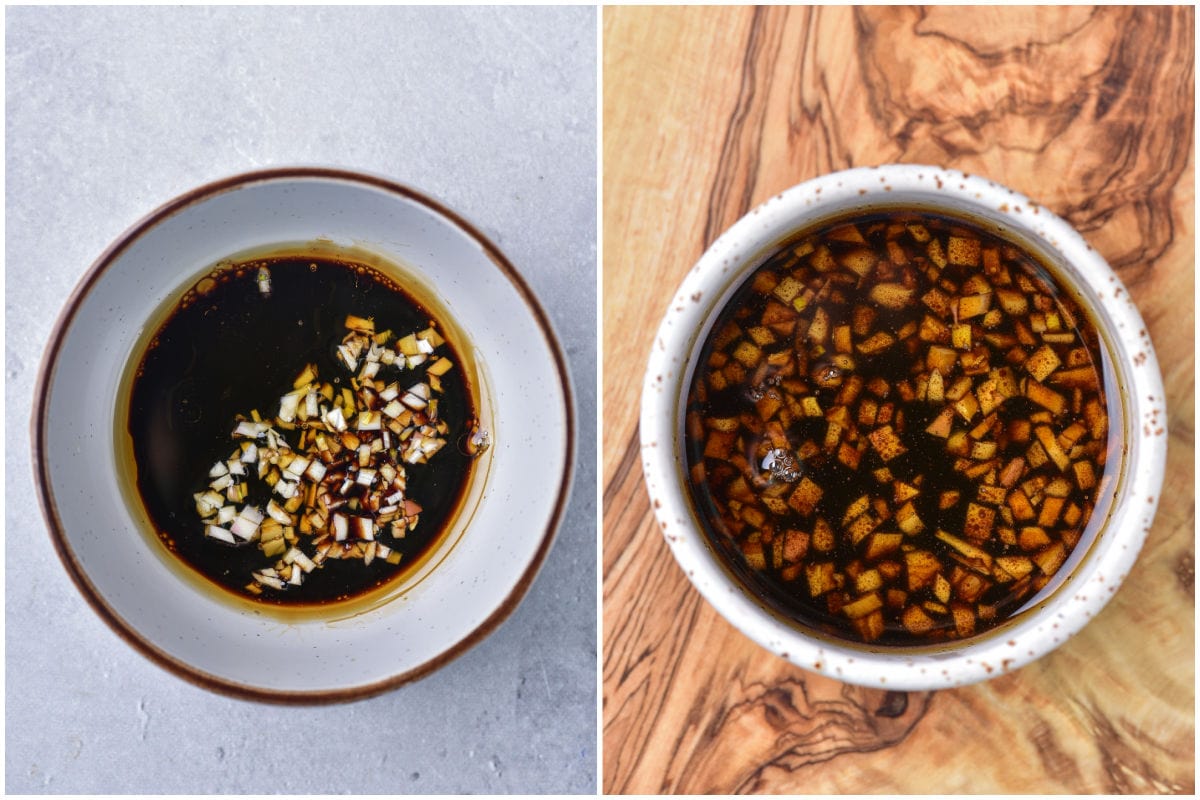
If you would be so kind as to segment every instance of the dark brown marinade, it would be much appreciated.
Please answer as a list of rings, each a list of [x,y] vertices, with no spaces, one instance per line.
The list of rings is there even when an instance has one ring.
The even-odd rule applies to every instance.
[[[132,440],[137,490],[161,541],[184,562],[213,583],[250,599],[282,605],[322,604],[349,599],[386,583],[426,550],[455,513],[467,483],[472,461],[454,445],[475,418],[472,396],[452,341],[442,346],[456,366],[442,377],[441,416],[449,425],[448,442],[424,467],[408,469],[408,495],[423,506],[419,524],[401,540],[387,543],[402,554],[399,565],[377,558],[367,565],[361,560],[328,560],[312,579],[285,592],[266,592],[256,597],[245,589],[252,571],[270,565],[256,546],[231,547],[207,538],[192,495],[207,488],[209,466],[228,457],[237,444],[230,436],[238,417],[257,409],[266,419],[274,416],[283,395],[306,364],[316,364],[321,380],[348,387],[353,375],[336,357],[348,314],[376,319],[379,330],[390,329],[400,335],[439,324],[421,304],[394,281],[367,265],[324,258],[260,258],[216,270],[190,290],[153,337],[138,368],[131,392],[128,431]],[[263,509],[271,495],[266,486],[252,481],[247,502]],[[265,296],[258,284],[260,266],[270,271],[270,295]],[[400,373],[406,384],[422,379],[426,365]]]
[[[1035,258],[977,226],[927,213],[875,214],[838,222],[788,244],[756,270],[722,311],[700,354],[689,393],[684,444],[692,498],[710,544],[736,576],[771,608],[800,624],[871,645],[915,645],[971,636],[995,626],[1022,608],[1055,574],[1084,532],[1103,488],[1109,444],[1106,392],[1113,392],[1094,325]]]

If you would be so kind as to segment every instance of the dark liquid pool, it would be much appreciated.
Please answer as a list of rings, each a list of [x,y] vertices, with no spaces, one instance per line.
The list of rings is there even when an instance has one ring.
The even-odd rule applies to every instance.
[[[136,467],[136,488],[161,542],[187,565],[215,584],[245,597],[251,572],[271,563],[255,545],[230,546],[206,537],[193,495],[209,486],[208,469],[216,462],[229,458],[238,445],[231,437],[237,418],[257,409],[265,420],[277,415],[281,399],[306,364],[316,364],[320,381],[330,382],[338,392],[355,376],[336,356],[346,330],[347,315],[375,319],[377,331],[389,329],[401,336],[433,326],[446,335],[425,307],[395,282],[370,266],[327,258],[285,257],[260,259],[219,268],[191,289],[151,340],[132,385],[128,426]],[[377,557],[368,566],[360,559],[327,561],[298,587],[261,593],[256,600],[283,605],[324,604],[354,597],[387,583],[423,554],[457,512],[473,461],[456,444],[476,419],[472,393],[453,342],[447,341],[439,350],[455,364],[441,379],[440,418],[448,424],[447,444],[424,464],[407,467],[407,496],[421,504],[420,523],[400,540],[379,537],[402,555],[398,565]],[[388,368],[385,379],[406,386],[424,379],[427,364],[397,373]],[[263,483],[251,480],[247,503],[264,508],[271,494]],[[260,267],[269,271],[270,295],[262,292]],[[283,432],[294,446],[296,432]]]
[[[751,275],[720,314],[699,357],[689,394],[685,450],[694,507],[711,547],[754,595],[784,617],[838,637],[879,645],[914,645],[972,636],[1004,622],[1050,582],[1085,532],[1112,477],[1105,472],[1110,443],[1108,396],[1116,394],[1095,325],[1046,268],[1027,253],[974,224],[930,214],[895,213],[840,220],[789,243]]]

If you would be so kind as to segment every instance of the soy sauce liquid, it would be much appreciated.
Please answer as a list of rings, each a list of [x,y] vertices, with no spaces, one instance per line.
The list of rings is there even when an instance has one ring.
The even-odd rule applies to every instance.
[[[150,342],[133,379],[127,428],[132,440],[137,490],[159,538],[172,553],[210,582],[256,602],[284,605],[324,604],[349,599],[387,583],[419,559],[453,517],[465,491],[472,464],[456,445],[476,415],[462,361],[445,331],[416,299],[391,279],[367,265],[322,258],[290,257],[260,259],[218,269],[190,290]],[[348,314],[374,318],[378,331],[390,329],[399,337],[434,325],[448,341],[440,349],[455,365],[443,376],[438,415],[449,425],[445,446],[424,465],[406,465],[409,497],[423,506],[418,525],[400,540],[380,539],[403,555],[396,566],[376,557],[368,566],[360,559],[329,559],[300,586],[255,596],[244,590],[252,571],[273,564],[254,543],[235,547],[207,538],[192,495],[207,489],[209,467],[230,457],[238,443],[231,437],[236,415],[246,416],[255,408],[266,421],[278,414],[280,398],[307,363],[316,364],[320,381],[347,388],[352,375],[336,357],[336,349],[347,332],[343,324]],[[397,372],[389,365],[379,375],[405,387],[424,380],[424,366]],[[252,478],[246,503],[265,508],[270,489]],[[271,292],[265,296],[257,282],[260,266],[269,270]],[[293,446],[298,432],[281,431]]]
[[[944,439],[917,434],[906,438],[908,449],[904,457],[885,462],[869,447],[856,470],[843,465],[834,452],[823,451],[797,462],[793,483],[808,475],[824,490],[813,516],[825,517],[837,531],[845,510],[861,495],[886,496],[891,492],[870,476],[873,470],[886,466],[897,481],[919,481],[923,490],[911,501],[927,532],[919,543],[947,562],[952,548],[928,534],[937,529],[958,533],[964,529],[967,500],[974,500],[980,482],[954,469],[955,457],[945,452]],[[688,484],[697,518],[709,544],[741,584],[782,617],[840,638],[855,639],[845,618],[828,610],[826,596],[810,597],[805,581],[781,579],[779,568],[753,569],[744,558],[734,516],[730,517],[725,492],[729,482],[741,474],[727,462],[705,458],[705,440],[688,434],[684,442],[684,455],[690,478]],[[761,384],[735,383],[717,391],[707,385],[716,336],[730,321],[744,328],[758,323],[772,297],[754,290],[753,273],[724,307],[700,353],[686,410],[706,418],[754,418],[756,401],[772,389],[771,370]],[[919,219],[937,233],[965,232],[980,239],[987,248],[1007,249],[1026,275],[1039,281],[1060,310],[1067,310],[1080,325],[1075,329],[1094,358],[1092,364],[1109,399],[1118,394],[1094,324],[1035,259],[985,231],[958,221],[925,214]],[[873,356],[855,353],[858,374],[866,379],[881,378],[892,386],[917,374],[924,365],[924,352],[910,339]],[[876,306],[876,330],[895,332],[920,320],[929,310],[920,302],[898,310]],[[807,346],[782,336],[777,343],[762,347],[765,356],[795,349],[802,367],[800,377],[806,380],[823,369],[834,369],[830,357],[803,358]],[[909,218],[885,213],[852,218],[865,233],[867,247],[886,258],[884,225]],[[889,399],[902,410],[908,430],[922,432],[941,410],[941,404],[903,401],[893,392]],[[1006,585],[996,584],[981,599],[996,608],[994,626],[1026,606],[1029,597],[1008,595]],[[828,426],[825,417],[798,417],[786,431],[792,446],[807,440],[821,442]],[[1001,425],[1026,418],[1040,408],[1024,397],[1012,397],[995,410]],[[744,457],[752,466],[762,463],[766,437],[743,426],[738,431]],[[831,327],[851,323],[853,305],[864,302],[865,290],[845,303],[824,305]],[[915,638],[890,617],[875,645],[912,645]],[[859,556],[849,538],[837,533],[834,550],[816,560],[832,560],[841,567]],[[792,242],[758,268],[784,274],[797,262],[791,253]],[[814,389],[822,410],[834,407],[842,387]],[[957,282],[965,279],[980,268],[948,265],[940,275]],[[1066,499],[1091,509],[1096,494],[1075,488]],[[773,520],[780,528],[811,529],[811,519],[798,517]],[[941,492],[956,491],[965,499],[948,510],[938,507]],[[823,239],[835,258],[861,245]],[[941,620],[927,640],[935,641],[954,626],[949,620]],[[760,468],[756,492],[779,481]],[[1001,435],[1002,456],[1023,455],[1024,445],[1009,447]],[[915,602],[935,599],[931,587],[910,594]],[[1021,555],[1019,548],[993,545],[996,555]],[[704,464],[707,478],[696,481],[692,468]],[[1003,353],[993,353],[993,366],[1004,366]],[[1116,418],[1116,409],[1110,406],[1110,420]],[[814,238],[821,239],[827,229],[821,229]],[[879,530],[895,529],[892,522]],[[1110,426],[1110,448],[1115,426]]]

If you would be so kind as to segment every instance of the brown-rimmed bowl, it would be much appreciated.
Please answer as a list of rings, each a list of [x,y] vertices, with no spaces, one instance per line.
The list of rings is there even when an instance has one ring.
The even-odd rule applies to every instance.
[[[574,412],[567,364],[547,316],[515,266],[471,224],[436,200],[386,178],[338,169],[295,167],[247,173],[202,186],[163,205],[124,233],[89,269],[68,301],[52,333],[37,382],[33,421],[33,461],[44,515],[60,559],[90,605],[118,634],[153,661],[196,684],[237,696],[280,702],[325,702],[361,698],[418,678],[448,662],[498,627],[526,594],[556,535],[568,498],[574,455]],[[459,524],[418,571],[377,602],[350,607],[330,606],[328,613],[286,616],[212,591],[181,573],[181,566],[153,533],[144,510],[121,484],[119,458],[125,431],[117,413],[127,369],[151,320],[219,262],[239,253],[307,243],[326,252],[340,247],[374,254],[400,272],[390,277],[423,285],[466,335],[479,387],[480,417],[493,442],[476,465]]]

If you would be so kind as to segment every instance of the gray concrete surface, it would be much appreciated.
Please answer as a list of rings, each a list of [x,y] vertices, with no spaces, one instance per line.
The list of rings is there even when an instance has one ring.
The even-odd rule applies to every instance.
[[[9,8],[7,12],[6,363],[6,790],[17,793],[592,793],[596,791],[596,505],[595,501],[596,25],[594,7]],[[246,169],[294,163],[344,166],[382,173],[435,195],[481,228],[521,268],[553,318],[572,364],[579,415],[580,444],[573,498],[558,540],[524,603],[493,635],[436,674],[376,698],[344,705],[292,709],[229,699],[192,686],[155,666],[122,642],[87,606],[58,562],[33,495],[28,423],[36,374],[49,332],[67,294],[105,246],[148,211],[193,186]]]

